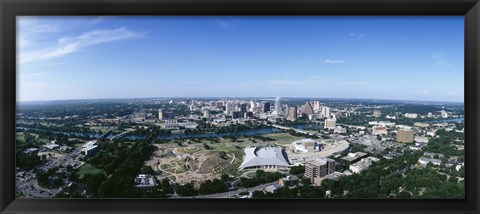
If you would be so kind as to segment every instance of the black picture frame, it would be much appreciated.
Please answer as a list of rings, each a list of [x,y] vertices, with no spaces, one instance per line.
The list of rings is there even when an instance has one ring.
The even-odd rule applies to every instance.
[[[0,213],[165,213],[479,213],[479,162],[480,148],[478,144],[480,137],[479,74],[480,54],[480,5],[478,0],[308,0],[228,0],[106,0],[102,1],[88,0],[0,0],[1,50],[0,99]],[[294,200],[289,199],[267,200],[203,199],[15,199],[15,124],[16,90],[16,27],[15,16],[34,15],[38,16],[49,15],[463,15],[465,19],[465,134],[466,199],[462,200],[449,200],[445,199],[429,200],[371,199],[338,200],[324,199]]]

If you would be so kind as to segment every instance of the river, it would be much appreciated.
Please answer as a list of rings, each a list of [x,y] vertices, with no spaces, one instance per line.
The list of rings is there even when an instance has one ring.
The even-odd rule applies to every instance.
[[[238,132],[232,133],[215,133],[193,134],[178,134],[166,135],[156,136],[158,137],[155,139],[162,140],[182,139],[189,138],[207,138],[214,137],[214,138],[230,136],[251,136],[259,134],[267,134],[280,132],[281,130],[276,128],[270,127],[264,128],[247,130],[243,130]],[[76,137],[88,136],[91,138],[97,138],[102,135],[98,133],[82,133],[66,132],[52,131],[52,133],[57,134],[62,134],[73,137],[78,136]],[[312,130],[318,130],[324,127],[320,124],[299,124],[290,127],[297,129]],[[449,118],[451,119],[438,120],[426,121],[422,122],[429,123],[440,123],[459,122],[463,122],[465,118]],[[132,135],[128,135],[121,137],[126,139],[133,140],[144,139],[144,136]],[[17,127],[17,130],[23,131],[27,130],[46,131],[46,130],[35,129],[23,127]],[[110,134],[105,138],[110,139],[114,136]]]

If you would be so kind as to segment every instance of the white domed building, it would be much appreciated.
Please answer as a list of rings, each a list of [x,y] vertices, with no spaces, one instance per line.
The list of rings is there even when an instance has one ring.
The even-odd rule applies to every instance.
[[[281,148],[275,147],[257,148],[259,147],[252,147],[244,149],[245,153],[244,160],[239,168],[242,169],[273,169],[286,168],[290,166],[289,162],[287,160],[286,156]]]

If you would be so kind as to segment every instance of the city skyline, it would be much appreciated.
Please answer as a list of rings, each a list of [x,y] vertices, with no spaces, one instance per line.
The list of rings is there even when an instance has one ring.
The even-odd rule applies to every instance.
[[[261,97],[315,97],[463,102],[464,97],[463,32],[463,16],[435,17],[223,17],[94,17],[22,17],[18,18],[17,47],[18,65],[17,84],[17,101],[117,98],[196,97],[244,97],[249,94]]]

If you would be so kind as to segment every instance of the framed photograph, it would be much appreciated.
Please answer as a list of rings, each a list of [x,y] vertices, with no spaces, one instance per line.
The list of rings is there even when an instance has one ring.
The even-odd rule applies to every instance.
[[[13,213],[293,213],[479,213],[479,70],[480,6],[477,0],[368,1],[177,1],[51,1],[3,0],[0,5],[1,21],[0,168],[0,213]]]

